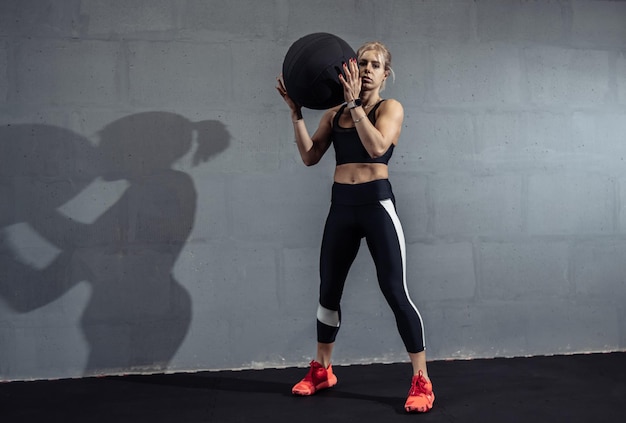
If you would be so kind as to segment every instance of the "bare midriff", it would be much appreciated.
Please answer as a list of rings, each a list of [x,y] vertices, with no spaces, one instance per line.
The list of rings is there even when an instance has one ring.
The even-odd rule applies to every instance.
[[[349,184],[359,184],[381,179],[388,179],[388,165],[381,163],[348,163],[346,164],[338,165],[335,169],[334,180],[336,183]]]

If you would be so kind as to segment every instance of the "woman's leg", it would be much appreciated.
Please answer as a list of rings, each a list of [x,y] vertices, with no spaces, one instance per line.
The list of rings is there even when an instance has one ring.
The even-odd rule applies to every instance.
[[[412,366],[414,375],[419,375],[421,372],[425,379],[429,381],[430,380],[428,375],[426,358],[426,354],[425,350],[418,353],[408,353]]]
[[[404,235],[393,204],[391,200],[383,200],[378,207],[372,206],[363,218],[370,223],[366,226],[371,229],[367,231],[366,239],[375,264],[380,288],[394,314],[400,335],[408,352],[414,354],[422,353],[425,348],[422,320],[419,312],[409,296],[406,280],[406,256]],[[415,368],[424,368],[421,358],[425,353],[415,357]]]
[[[341,324],[341,313],[340,304],[346,279],[350,268],[358,252],[362,236],[359,232],[354,220],[351,207],[332,205],[325,225],[320,254],[320,280],[319,301],[317,313],[317,330],[318,350],[322,359],[328,359],[333,347],[327,344],[333,344]]]
[[[410,412],[425,412],[431,409],[435,398],[427,370],[422,321],[421,316],[409,296],[406,283],[406,256],[404,235],[392,201],[385,200],[380,203],[380,208],[373,208],[367,218],[371,222],[378,222],[374,225],[369,225],[377,229],[368,232],[366,239],[376,265],[379,283],[383,293],[394,313],[399,331],[410,357],[413,373],[410,390],[405,405],[405,411]]]
[[[337,383],[337,379],[332,370],[331,361],[335,339],[339,330],[341,319],[340,303],[346,278],[350,267],[359,249],[361,237],[353,230],[354,226],[351,222],[351,215],[345,207],[332,205],[325,226],[320,256],[320,286],[319,301],[317,313],[317,337],[318,341],[316,356],[306,376],[292,388],[292,393],[296,395],[312,395],[321,389],[325,389],[333,386]]]
[[[318,342],[317,347],[316,361],[321,364],[324,368],[328,368],[331,363],[332,352],[334,347],[334,343],[324,343]]]

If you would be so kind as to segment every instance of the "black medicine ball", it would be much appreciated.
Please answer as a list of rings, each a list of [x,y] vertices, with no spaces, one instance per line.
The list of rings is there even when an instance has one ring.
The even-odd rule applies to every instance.
[[[331,108],[344,102],[343,89],[338,77],[339,73],[342,73],[342,64],[348,62],[350,58],[356,58],[356,53],[345,41],[334,35],[326,33],[313,33],[298,39],[288,50],[283,63],[283,79],[289,96],[298,104],[307,108],[319,110]]]

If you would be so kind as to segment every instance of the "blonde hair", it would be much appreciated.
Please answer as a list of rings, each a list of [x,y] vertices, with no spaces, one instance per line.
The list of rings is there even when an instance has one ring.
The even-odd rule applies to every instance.
[[[380,60],[384,67],[384,69],[392,78],[392,82],[395,82],[395,73],[391,67],[391,54],[387,47],[381,42],[377,41],[372,41],[364,44],[358,49],[357,54],[357,59],[360,59],[363,54],[367,51],[375,51],[378,55]],[[383,81],[380,91],[383,91],[385,87],[385,81]]]

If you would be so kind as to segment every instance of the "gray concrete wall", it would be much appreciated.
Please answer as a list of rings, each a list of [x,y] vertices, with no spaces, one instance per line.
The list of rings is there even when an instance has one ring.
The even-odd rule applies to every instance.
[[[277,367],[307,364],[314,350],[318,247],[328,204],[334,157],[331,151],[317,167],[304,168],[293,143],[292,122],[273,85],[289,45],[303,35],[323,31],[338,35],[353,45],[379,38],[392,49],[397,80],[384,93],[403,102],[407,116],[390,173],[408,242],[410,290],[425,320],[429,360],[624,350],[626,339],[626,3],[614,1],[308,1],[92,0],[41,1],[3,0],[0,9],[0,380],[51,378],[114,373]],[[405,361],[406,356],[387,305],[378,290],[370,258],[363,247],[348,280],[343,308],[344,321],[334,359],[337,364]],[[320,114],[306,109],[305,117],[312,130]]]

